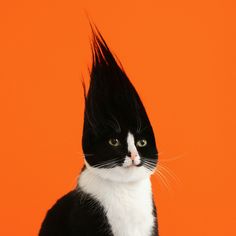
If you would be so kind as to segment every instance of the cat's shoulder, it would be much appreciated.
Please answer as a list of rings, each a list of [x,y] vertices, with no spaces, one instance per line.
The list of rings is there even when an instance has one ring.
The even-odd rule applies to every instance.
[[[70,192],[65,195],[58,200],[48,211],[44,221],[41,228],[39,236],[54,236],[81,235],[86,235],[90,236],[95,235],[111,235],[111,231],[103,208],[100,203],[91,196],[91,195],[84,192],[79,188]]]

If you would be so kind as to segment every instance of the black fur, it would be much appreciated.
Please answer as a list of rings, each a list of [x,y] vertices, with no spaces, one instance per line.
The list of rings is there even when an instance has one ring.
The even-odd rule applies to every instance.
[[[123,163],[125,156],[129,154],[127,148],[127,133],[130,132],[135,136],[135,142],[141,139],[147,140],[148,145],[141,148],[136,147],[141,157],[151,160],[153,167],[156,163],[158,157],[154,134],[144,107],[135,89],[129,80],[122,67],[112,54],[103,38],[98,30],[92,29],[93,35],[92,45],[93,57],[93,62],[90,77],[91,77],[89,90],[87,96],[84,86],[85,96],[85,108],[82,144],[86,160],[90,165],[94,167],[112,158],[116,158],[116,162],[111,164],[104,165],[96,168],[112,168]],[[84,192],[77,186],[76,190],[72,191],[57,201],[55,205],[49,210],[43,223],[40,231],[39,236],[113,236],[110,226],[102,205],[92,196]],[[108,144],[109,138],[116,138],[120,140],[121,145],[115,148]],[[151,236],[158,236],[157,223],[156,223]],[[153,201],[153,214],[156,218],[156,209]],[[150,164],[145,167],[151,169]],[[84,165],[82,171],[87,170]],[[146,165],[142,161],[140,165]]]
[[[93,54],[93,63],[90,76],[90,85],[87,97],[85,94],[85,110],[83,136],[83,148],[87,162],[93,166],[108,160],[112,157],[117,157],[118,158],[116,165],[120,165],[123,163],[125,157],[128,153],[126,142],[128,130],[135,136],[136,141],[140,139],[145,138],[148,142],[147,146],[138,150],[140,155],[153,160],[157,160],[157,149],[155,144],[155,140],[152,128],[144,107],[135,89],[129,80],[122,67],[113,56],[101,34],[97,30],[97,34],[93,29],[93,42],[92,46]],[[116,138],[120,140],[122,145],[118,148],[111,147],[108,143],[109,138]],[[115,166],[115,165],[108,165],[103,168],[110,168]]]
[[[40,230],[39,236],[112,236],[111,230],[102,206],[91,196],[83,192],[78,188],[78,189],[71,192],[66,195],[56,202],[52,209],[49,210]]]
[[[70,192],[57,201],[55,205],[49,210],[40,230],[39,236],[113,236],[112,232],[103,208],[101,204],[90,195],[85,193],[79,188],[78,189]],[[152,236],[158,236],[157,222],[156,222],[152,232]],[[156,211],[155,204],[153,204],[154,208],[153,214],[156,218]]]

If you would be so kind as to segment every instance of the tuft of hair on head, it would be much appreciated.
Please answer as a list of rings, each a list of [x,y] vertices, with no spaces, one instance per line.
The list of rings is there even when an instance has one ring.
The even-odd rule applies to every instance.
[[[149,122],[145,109],[138,94],[130,81],[117,57],[113,55],[98,28],[90,23],[92,35],[91,45],[92,53],[92,66],[90,72],[90,83],[88,92],[86,96],[85,82],[83,84],[85,99],[85,113],[84,126],[86,130],[91,129],[95,132],[103,129],[102,127],[106,126],[109,120],[114,120],[114,116],[118,120],[125,118],[130,125],[140,126],[140,122],[144,120]]]

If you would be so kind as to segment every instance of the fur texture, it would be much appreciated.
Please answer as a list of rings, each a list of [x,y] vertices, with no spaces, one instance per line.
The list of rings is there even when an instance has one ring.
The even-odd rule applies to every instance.
[[[148,236],[152,235],[153,229],[154,228],[156,219],[153,215],[153,204],[152,199],[151,184],[149,178],[147,178],[137,181],[127,183],[121,182],[114,182],[107,179],[99,178],[92,172],[86,169],[81,175],[79,182],[79,185],[83,191],[90,194],[96,198],[101,204],[104,208],[108,221],[111,226],[112,233],[116,236]]]
[[[90,77],[90,86],[87,94],[84,86],[85,103],[84,122],[82,142],[85,165],[79,178],[77,188],[63,197],[49,210],[40,230],[40,236],[146,236],[158,236],[156,210],[152,195],[150,176],[156,168],[158,156],[153,130],[144,107],[138,94],[128,78],[121,65],[113,55],[99,31],[92,28],[93,38],[92,42],[93,62]]]

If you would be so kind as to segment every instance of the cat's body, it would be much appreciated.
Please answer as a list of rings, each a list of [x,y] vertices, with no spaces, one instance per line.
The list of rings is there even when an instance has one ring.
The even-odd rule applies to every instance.
[[[79,184],[80,187],[83,191],[88,193],[95,197],[103,207],[106,213],[107,218],[113,232],[115,236],[144,236],[151,236],[153,231],[154,227],[156,227],[156,217],[154,216],[153,201],[152,196],[151,183],[149,178],[143,179],[139,181],[127,183],[121,182],[114,182],[107,179],[99,178],[95,176],[88,170],[84,170],[80,177]],[[92,182],[91,179],[95,179]]]
[[[157,164],[158,156],[153,130],[144,107],[138,94],[120,65],[116,61],[100,33],[93,30],[93,61],[89,91],[87,95],[85,90],[85,106],[84,123],[82,144],[83,148],[85,165],[78,180],[76,189],[63,197],[50,209],[42,225],[39,235],[44,236],[158,236],[155,204],[153,198],[150,177],[155,170]]]
[[[95,177],[91,176],[88,170],[85,167],[81,174],[77,188],[60,199],[49,211],[42,226],[40,236],[94,236],[157,236],[157,230],[156,209],[152,197],[151,184],[149,179],[142,180],[139,182],[129,184],[121,183],[114,184],[108,180],[98,179],[92,183],[90,179]]]

